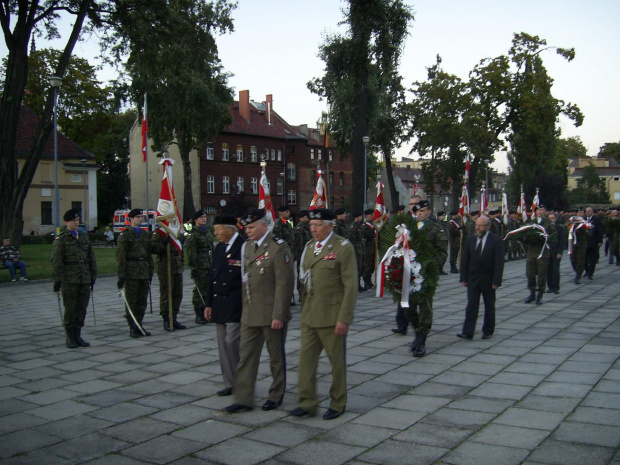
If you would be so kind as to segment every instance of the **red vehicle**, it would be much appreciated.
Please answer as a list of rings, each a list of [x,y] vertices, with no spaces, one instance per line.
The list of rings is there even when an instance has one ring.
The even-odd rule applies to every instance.
[[[117,210],[114,212],[113,223],[113,229],[114,233],[119,233],[123,231],[126,227],[130,225],[130,222],[127,216],[130,211],[128,208],[123,210]],[[154,230],[157,228],[156,224],[156,220],[157,212],[154,210],[150,210],[148,216],[148,224],[146,217],[141,226],[142,230],[147,230],[149,222],[151,225],[151,229]]]

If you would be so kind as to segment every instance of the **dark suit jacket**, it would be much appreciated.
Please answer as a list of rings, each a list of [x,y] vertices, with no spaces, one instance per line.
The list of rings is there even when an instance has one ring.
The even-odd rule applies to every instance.
[[[477,238],[475,235],[469,236],[463,248],[460,278],[460,282],[467,282],[467,286],[474,286],[478,285],[483,289],[491,289],[493,285],[500,286],[502,282],[504,263],[504,253],[503,240],[497,235],[489,232],[480,259],[476,259],[476,248]]]
[[[598,244],[603,244],[603,228],[602,223],[600,219],[597,215],[594,215],[590,221],[594,227],[594,228],[590,230],[588,235],[587,242],[587,248],[594,248],[598,247]]]
[[[553,242],[549,241],[549,245],[550,255],[554,260],[558,253],[562,254],[566,247],[567,239],[565,229],[562,225],[557,224],[557,221],[555,224],[555,228],[557,240]]]
[[[243,289],[241,271],[241,248],[245,240],[240,234],[226,253],[226,243],[218,243],[214,251],[212,266],[210,270],[205,297],[206,306],[212,308],[212,314],[211,321],[217,323],[225,323],[240,322],[242,310],[242,295]]]

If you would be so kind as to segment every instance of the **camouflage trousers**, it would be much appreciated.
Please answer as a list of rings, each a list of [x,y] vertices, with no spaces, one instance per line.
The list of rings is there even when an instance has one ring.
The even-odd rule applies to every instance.
[[[536,291],[543,291],[546,289],[549,258],[545,258],[537,259],[539,253],[533,253],[528,250],[526,268],[526,274],[528,285],[528,289],[533,292]]]
[[[194,277],[193,282],[194,286],[192,296],[192,304],[194,309],[199,308],[204,309],[205,305],[204,298],[207,290],[207,286],[209,270],[207,269],[203,269],[199,270],[193,270]]]
[[[585,267],[585,263],[586,247],[574,247],[570,256],[571,264],[575,272],[580,276],[583,274]]]
[[[458,257],[460,248],[460,243],[457,242],[456,244],[450,245],[450,266],[454,268],[457,264]]]
[[[416,333],[420,333],[422,335],[428,335],[432,327],[433,315],[433,307],[432,309],[433,302],[430,298],[427,302],[418,304],[411,304],[409,308],[404,308],[405,315],[412,325]]]
[[[124,286],[124,293],[130,308],[134,316],[138,322],[142,321],[146,312],[149,286],[149,279],[127,279]],[[128,310],[126,308],[125,315],[126,319],[131,326],[133,322]]]
[[[63,320],[66,328],[79,328],[83,327],[90,296],[90,284],[71,284],[63,283],[61,289],[62,298],[65,309]]]
[[[171,274],[172,304],[173,315],[176,316],[179,312],[182,299],[183,289],[182,291],[183,281],[183,276],[180,274]],[[160,285],[160,314],[165,320],[169,315],[168,279],[167,274],[158,274]]]

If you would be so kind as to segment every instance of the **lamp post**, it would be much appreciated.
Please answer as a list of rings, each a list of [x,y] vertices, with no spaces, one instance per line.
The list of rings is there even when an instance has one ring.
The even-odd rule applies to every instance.
[[[57,132],[57,111],[58,89],[61,86],[62,78],[57,76],[52,76],[49,81],[54,93],[54,109],[53,116],[54,138],[54,169],[55,173],[54,186],[54,203],[53,207],[54,213],[54,224],[57,234],[60,227],[60,203],[59,196],[58,173]]]
[[[86,170],[85,165],[87,161],[84,157],[83,159],[80,160],[82,164],[83,168],[83,174],[84,178],[83,183],[83,193],[84,201],[82,211],[82,222],[86,223],[87,229],[88,230],[90,230],[89,225],[89,223],[87,213],[87,202],[86,179]]]
[[[369,136],[363,136],[362,141],[363,139],[364,147],[364,193],[363,198],[364,202],[363,209],[364,211],[367,207],[367,149],[370,138]]]
[[[282,201],[281,205],[285,205],[285,174],[287,173],[283,172],[280,172],[280,175],[282,179],[281,186],[281,197]]]

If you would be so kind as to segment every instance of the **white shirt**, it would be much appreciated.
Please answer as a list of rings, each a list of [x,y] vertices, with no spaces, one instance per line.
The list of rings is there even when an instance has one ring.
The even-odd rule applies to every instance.
[[[235,233],[232,237],[227,243],[226,247],[225,252],[228,252],[235,241],[239,235],[238,231],[237,233],[236,231]]]
[[[320,242],[316,242],[314,247],[314,251],[315,255],[318,255],[320,252],[322,248],[329,240],[333,234],[333,230],[324,240]],[[319,245],[320,243],[320,247]]]

